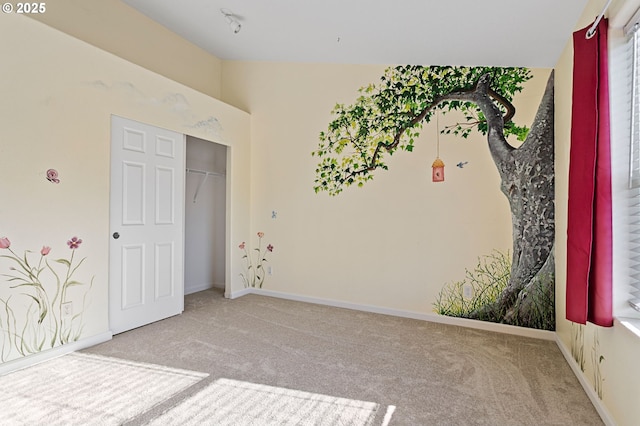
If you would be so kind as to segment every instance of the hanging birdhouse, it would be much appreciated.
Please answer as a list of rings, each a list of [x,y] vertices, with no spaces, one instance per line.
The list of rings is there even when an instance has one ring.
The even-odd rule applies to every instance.
[[[445,166],[442,160],[438,157],[437,157],[433,163],[432,166],[432,181],[435,182],[443,182],[444,180],[444,166]]]
[[[438,116],[436,113],[436,137],[437,155],[435,160],[432,165],[432,182],[444,182],[444,162],[440,159],[439,154],[440,150],[439,145],[439,138],[440,132],[439,127]]]

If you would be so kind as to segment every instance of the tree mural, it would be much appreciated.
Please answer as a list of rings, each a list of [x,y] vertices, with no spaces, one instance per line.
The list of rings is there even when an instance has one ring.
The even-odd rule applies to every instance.
[[[360,186],[373,178],[375,169],[387,169],[384,158],[398,150],[411,151],[423,125],[429,122],[436,112],[461,111],[466,120],[441,131],[465,138],[475,129],[487,136],[488,147],[501,179],[501,190],[509,201],[512,218],[513,250],[508,284],[495,300],[465,315],[471,318],[549,329],[554,328],[553,315],[554,277],[553,243],[554,239],[553,78],[551,74],[531,128],[516,125],[512,120],[516,111],[511,101],[531,76],[526,68],[423,66],[399,66],[387,69],[377,85],[372,84],[360,89],[360,95],[352,105],[337,105],[332,112],[335,118],[329,124],[327,132],[321,132],[318,148],[312,153],[319,158],[314,188],[316,192],[325,191],[336,196],[346,187],[354,184]],[[508,135],[514,135],[523,142],[518,148],[507,142]],[[541,315],[548,318],[541,324]]]

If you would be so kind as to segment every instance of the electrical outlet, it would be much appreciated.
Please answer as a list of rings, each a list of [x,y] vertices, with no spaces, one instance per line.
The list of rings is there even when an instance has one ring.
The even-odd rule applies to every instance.
[[[268,275],[272,275],[273,273],[273,269],[271,265],[267,266],[267,273]]]
[[[462,288],[463,292],[463,297],[466,299],[471,299],[473,296],[473,287],[469,284],[464,284]]]
[[[63,317],[69,317],[73,315],[73,303],[70,301],[62,304],[62,313]]]

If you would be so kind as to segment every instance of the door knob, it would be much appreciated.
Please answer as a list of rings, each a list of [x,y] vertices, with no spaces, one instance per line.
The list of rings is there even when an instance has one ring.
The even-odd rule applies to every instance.
[[[113,238],[116,239],[117,239],[121,236],[120,235],[118,232],[114,232],[113,234]]]

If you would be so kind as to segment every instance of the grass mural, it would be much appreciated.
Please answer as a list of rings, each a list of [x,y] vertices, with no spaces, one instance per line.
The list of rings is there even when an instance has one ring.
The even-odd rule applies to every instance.
[[[487,304],[494,303],[508,284],[510,273],[511,260],[509,253],[496,252],[479,258],[475,267],[471,270],[466,270],[465,279],[447,284],[440,292],[434,306],[435,312],[444,315],[467,318]]]
[[[17,355],[24,356],[77,340],[81,337],[83,330],[83,317],[88,295],[93,283],[93,278],[86,284],[79,281],[75,276],[86,258],[76,260],[76,253],[83,241],[75,236],[66,242],[71,252],[69,257],[52,258],[54,249],[44,245],[38,253],[28,250],[19,256],[11,247],[11,241],[6,237],[1,237],[0,242],[0,258],[5,260],[1,267],[8,272],[0,274],[5,278],[0,289],[0,356],[0,361],[4,362]],[[73,288],[83,289],[78,292],[72,297]],[[78,296],[82,302],[77,302]]]

